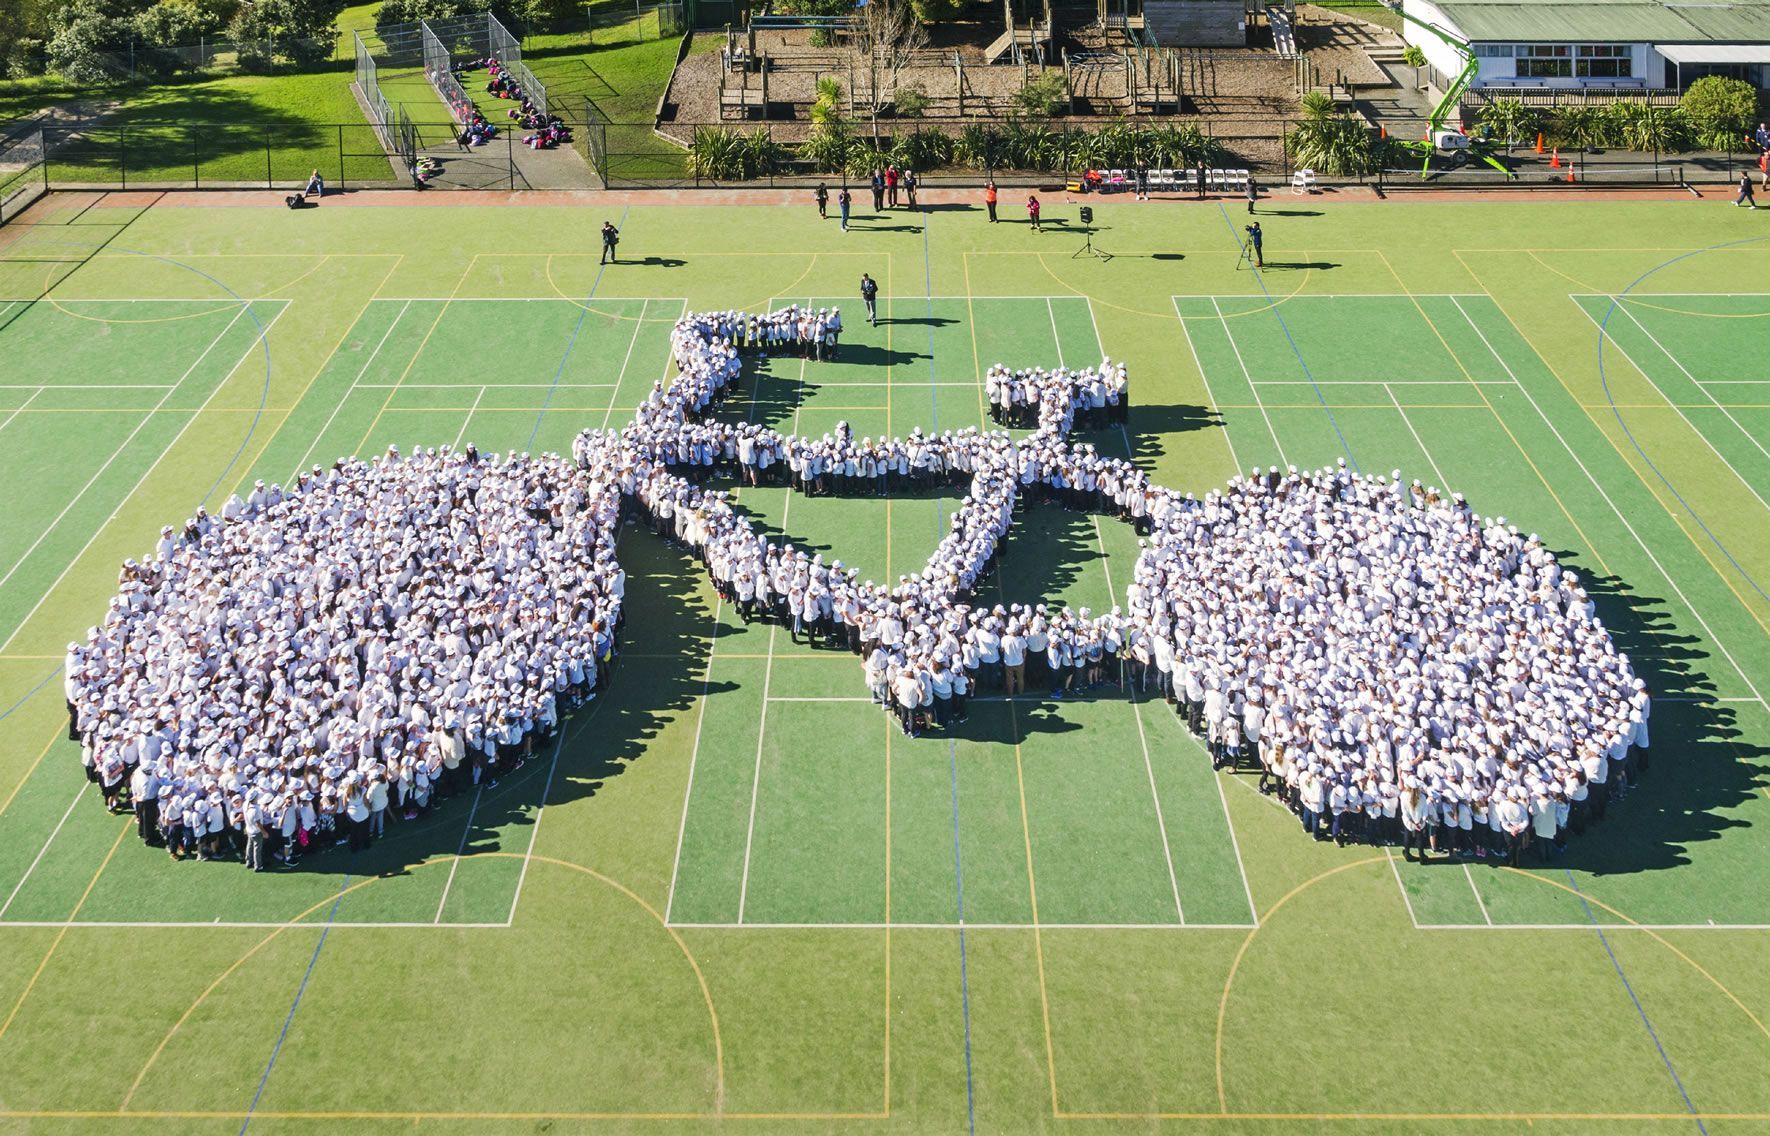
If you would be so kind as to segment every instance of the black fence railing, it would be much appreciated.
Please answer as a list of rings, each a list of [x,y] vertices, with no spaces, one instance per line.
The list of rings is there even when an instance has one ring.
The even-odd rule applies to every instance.
[[[418,168],[431,188],[518,189],[527,185],[517,153],[522,132],[507,128],[482,145],[464,145],[439,105],[426,121],[414,121],[400,108],[387,124],[230,123],[226,124],[152,123],[91,127],[42,127],[0,150],[0,202],[13,202],[23,191],[74,188],[286,188],[302,185],[317,169],[332,188],[411,187]],[[768,157],[747,176],[658,134],[649,123],[610,122],[589,102],[567,117],[572,143],[602,187],[624,189],[846,186],[865,199],[870,167],[881,163],[910,164],[890,144],[850,161],[846,173],[822,171],[801,151],[802,141],[772,137],[766,124],[741,133],[761,131]],[[1372,184],[1386,192],[1418,188],[1529,188],[1719,186],[1759,172],[1759,156],[1739,154],[1561,153],[1540,155],[1522,147],[1510,155],[1500,151],[1504,172],[1472,159],[1455,166],[1438,157],[1427,170],[1406,156],[1361,177],[1312,171],[1316,185]],[[957,158],[916,171],[924,188],[980,187],[990,179],[1002,186],[1065,189],[1091,168],[1108,177],[1107,189],[1129,189],[1130,166],[1094,162],[1085,156],[1022,169],[1009,162],[982,168]],[[1306,177],[1271,137],[1243,139],[1217,135],[1224,152],[1207,164],[1210,192],[1235,194],[1249,175],[1268,193],[1282,193]],[[1151,159],[1152,170],[1174,170],[1173,178],[1158,175],[1152,189],[1162,195],[1196,191],[1195,162]],[[1114,170],[1123,171],[1126,181],[1113,186]]]

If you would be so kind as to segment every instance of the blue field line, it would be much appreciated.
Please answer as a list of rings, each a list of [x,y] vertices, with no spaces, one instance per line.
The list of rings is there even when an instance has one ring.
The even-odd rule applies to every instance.
[[[583,325],[590,312],[589,305],[599,287],[607,266],[606,262],[601,264],[588,294],[580,307],[580,312],[540,409],[526,449],[532,451],[545,415],[549,410],[570,357],[580,336]],[[625,230],[630,206],[624,208],[617,229]]]
[[[962,881],[962,864],[956,757],[956,739],[949,738],[949,755],[959,950],[960,955],[962,1014],[966,1076],[968,1132],[975,1136],[976,1127],[972,1046],[969,1012],[968,975]],[[929,232],[932,213],[923,209],[923,221],[925,284],[928,321],[931,414],[930,433],[938,432],[938,389],[934,384],[936,377],[935,328]],[[945,510],[938,497],[935,502],[937,523]]]
[[[1615,418],[1634,450],[1737,572],[1759,597],[1770,603],[1770,598],[1708,526],[1703,519],[1646,453],[1622,416],[1608,381],[1604,358],[1604,343],[1609,336],[1608,325],[1623,299],[1651,276],[1681,261],[1709,252],[1767,241],[1770,237],[1755,237],[1723,242],[1681,254],[1653,267],[1639,276],[1612,299],[1599,325],[1597,344],[1597,360],[1602,389]]]
[[[62,667],[58,665],[52,669],[27,692],[3,712],[0,712],[0,723],[9,717],[39,692],[57,675],[61,673]]]
[[[243,307],[245,313],[257,327],[257,341],[262,350],[264,362],[264,377],[260,393],[260,401],[246,432],[227,464],[200,500],[198,505],[205,506],[243,455],[260,423],[267,404],[272,375],[272,358],[268,340],[268,327],[258,316],[250,302],[216,277],[199,268],[165,256],[132,249],[119,249],[115,251],[157,261],[191,272],[215,285]],[[284,301],[285,308],[292,301]],[[220,380],[225,383],[227,375]]]
[[[963,1017],[968,1119],[969,1132],[974,1136],[976,1128],[972,1047],[969,1017],[968,976],[965,935],[965,920],[963,902],[957,771],[956,766],[956,739],[949,739],[949,768],[951,783],[958,932],[960,950],[962,1013]]]
[[[1707,1130],[1685,1086],[1677,1073],[1667,1052],[1624,971],[1591,907],[1571,870],[1563,869],[1597,935],[1657,1050],[1659,1055],[1699,1130],[1706,1136]]]
[[[1271,311],[1329,420],[1354,471],[1361,472],[1355,457],[1320,387],[1307,364],[1293,336],[1264,280],[1262,270],[1250,264],[1250,269],[1269,305]],[[1234,240],[1240,240],[1223,204],[1219,202],[1219,210]]]
[[[311,978],[319,957],[334,924],[337,912],[347,890],[351,876],[348,866],[340,882],[340,890],[332,906],[284,1022],[239,1131],[241,1136],[247,1132],[261,1098],[288,1034],[291,1023]]]

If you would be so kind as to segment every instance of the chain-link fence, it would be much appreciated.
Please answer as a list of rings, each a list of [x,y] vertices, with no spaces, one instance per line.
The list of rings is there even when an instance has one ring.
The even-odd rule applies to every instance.
[[[424,71],[427,79],[457,123],[466,123],[475,111],[475,106],[455,75],[451,54],[428,24],[421,22],[420,27]]]
[[[0,148],[0,223],[22,210],[42,192],[41,171],[45,154],[44,136],[40,129],[13,137]]]
[[[624,42],[644,42],[681,35],[689,27],[689,19],[685,5],[681,3],[622,3],[617,0],[613,3],[598,3],[587,6],[585,25],[592,45],[607,46]],[[735,18],[709,23],[702,19],[701,27],[714,27],[725,22],[732,22]]]
[[[298,123],[243,124],[137,123],[131,125],[43,127],[38,161],[19,164],[26,176],[48,189],[97,188],[109,189],[246,188],[300,187],[317,170],[331,189],[410,185],[400,122],[386,124]],[[0,187],[22,178],[19,173],[0,172]]]
[[[488,55],[497,60],[500,66],[506,69],[522,88],[523,95],[544,115],[549,114],[549,103],[546,89],[525,64],[520,43],[489,11],[486,15]]]
[[[192,44],[164,45],[133,42],[119,49],[95,53],[93,58],[103,70],[120,82],[155,81],[179,72],[198,71],[272,71],[278,59],[303,67],[339,60],[340,44],[335,38],[270,38],[242,41],[205,37]]]
[[[369,112],[369,117],[385,151],[392,153],[398,148],[387,127],[394,119],[390,105],[379,85],[379,68],[372,53],[360,34],[353,31],[355,59],[354,82]]]

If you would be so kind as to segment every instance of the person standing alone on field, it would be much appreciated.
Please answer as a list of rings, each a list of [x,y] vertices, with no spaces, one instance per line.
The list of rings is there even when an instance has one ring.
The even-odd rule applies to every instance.
[[[828,190],[826,183],[820,182],[814,192],[815,199],[820,219],[827,219]]]
[[[1734,201],[1735,206],[1745,205],[1754,210],[1756,209],[1753,186],[1749,172],[1742,173],[1739,183],[1738,192]]]
[[[1250,175],[1247,181],[1246,190],[1247,211],[1250,216],[1255,214],[1259,191],[1258,183],[1254,177]]]
[[[877,285],[870,275],[863,272],[860,283],[860,291],[867,313],[869,325],[876,325],[877,320],[876,307]]]
[[[998,190],[992,179],[986,185],[984,197],[989,223],[996,223],[997,219],[996,210],[998,198]]]
[[[848,232],[848,224],[851,207],[851,194],[845,186],[838,194],[838,201],[841,231]]]
[[[619,236],[618,230],[611,221],[605,221],[601,230],[602,253],[601,264],[618,263],[616,252]]]
[[[1030,194],[1026,202],[1030,225],[1034,231],[1041,231],[1040,218],[1040,204],[1036,196]]]

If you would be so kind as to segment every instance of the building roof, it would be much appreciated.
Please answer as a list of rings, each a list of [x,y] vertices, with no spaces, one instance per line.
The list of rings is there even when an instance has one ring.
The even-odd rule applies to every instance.
[[[1435,4],[1464,36],[1473,41],[1563,41],[1700,43],[1707,42],[1770,42],[1770,0],[1440,0]]]

